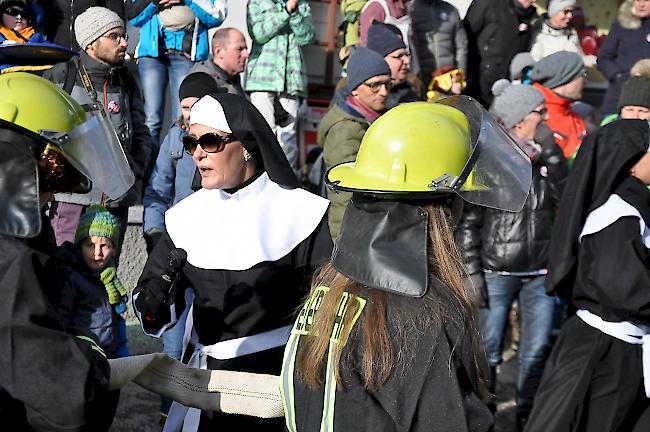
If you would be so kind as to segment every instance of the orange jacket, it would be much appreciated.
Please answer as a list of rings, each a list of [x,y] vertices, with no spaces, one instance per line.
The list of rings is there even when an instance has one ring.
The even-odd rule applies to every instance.
[[[532,84],[543,93],[548,113],[548,118],[546,122],[554,134],[555,141],[561,148],[566,158],[570,158],[579,146],[587,133],[584,121],[571,107],[571,101],[560,96],[551,90],[537,83]]]

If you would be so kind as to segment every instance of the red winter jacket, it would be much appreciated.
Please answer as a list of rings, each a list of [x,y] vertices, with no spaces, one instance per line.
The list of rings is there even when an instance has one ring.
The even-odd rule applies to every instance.
[[[548,118],[546,122],[554,134],[555,141],[561,148],[565,157],[570,158],[579,146],[587,133],[584,121],[571,107],[571,101],[560,96],[551,90],[537,83],[532,84],[543,93],[548,111]]]

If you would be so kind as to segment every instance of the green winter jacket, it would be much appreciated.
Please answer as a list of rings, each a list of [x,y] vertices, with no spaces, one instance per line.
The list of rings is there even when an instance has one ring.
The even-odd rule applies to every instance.
[[[306,1],[300,0],[295,10],[290,15],[281,3],[274,0],[256,0],[248,2],[247,11],[248,31],[253,41],[250,56],[248,60],[245,90],[250,92],[259,91],[283,93],[294,96],[305,97],[307,84],[307,75],[300,47],[309,44],[316,37],[310,14],[310,8]]]
[[[323,149],[323,156],[327,170],[338,163],[354,161],[360,146],[361,141],[370,124],[362,117],[355,116],[345,111],[337,104],[330,109],[323,119],[318,129],[317,142]],[[328,198],[332,203],[329,210],[328,222],[333,241],[337,238],[345,208],[350,199],[352,194],[347,192],[338,192],[328,189]]]

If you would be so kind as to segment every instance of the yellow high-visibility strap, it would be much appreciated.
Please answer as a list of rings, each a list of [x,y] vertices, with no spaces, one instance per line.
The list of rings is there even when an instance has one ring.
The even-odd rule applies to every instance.
[[[300,337],[310,335],[313,324],[315,314],[322,303],[323,298],[329,291],[328,287],[320,286],[315,288],[311,296],[301,310],[295,323],[285,350],[281,378],[281,393],[285,415],[286,426],[289,432],[297,432],[295,413],[294,379],[295,363]],[[359,306],[350,324],[350,328],[344,328],[343,321],[349,302],[351,294],[344,292],[340,299],[335,320],[330,338],[330,342],[326,367],[326,375],[324,396],[323,413],[321,420],[321,432],[333,432],[336,386],[334,356],[338,344],[345,345],[351,330],[360,316],[366,304],[366,299],[355,296]]]
[[[91,345],[91,349],[92,349],[98,352],[104,357],[106,357],[106,355],[103,349],[91,338],[86,336],[79,335],[75,337],[90,343]]]

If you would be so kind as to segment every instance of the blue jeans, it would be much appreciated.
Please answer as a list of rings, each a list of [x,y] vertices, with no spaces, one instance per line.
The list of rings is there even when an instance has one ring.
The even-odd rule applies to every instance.
[[[164,332],[162,337],[163,341],[163,352],[176,359],[181,360],[183,345],[183,338],[185,330],[185,325],[187,316],[189,309],[193,302],[194,298],[194,291],[190,288],[186,288],[184,292],[185,307],[175,326]],[[161,396],[161,412],[167,414],[170,408],[172,401],[165,397]]]
[[[532,402],[540,381],[546,359],[549,351],[555,304],[555,297],[546,295],[544,286],[545,276],[522,277],[501,275],[493,273],[484,273],[489,296],[489,309],[480,309],[483,342],[490,366],[495,366],[501,363],[505,327],[513,300],[518,297],[520,314],[521,336],[518,352],[519,368],[517,382],[517,410],[523,413],[529,413],[532,408]]]
[[[171,108],[171,118],[175,119],[180,116],[180,103],[178,93],[181,82],[187,75],[194,63],[182,54],[167,54],[160,57],[139,57],[138,65],[144,100],[145,122],[151,134],[154,147],[153,160],[155,160],[160,143],[160,134],[164,114],[166,90],[169,83]]]

